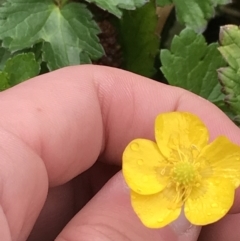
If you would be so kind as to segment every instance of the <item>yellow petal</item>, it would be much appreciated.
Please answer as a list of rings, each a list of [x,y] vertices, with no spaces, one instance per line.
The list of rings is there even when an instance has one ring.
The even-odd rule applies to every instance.
[[[233,203],[234,199],[234,188],[233,184],[229,180],[222,178],[212,178],[210,179],[206,179],[202,182],[200,187],[192,191],[185,204],[185,208],[184,209],[186,217],[192,224],[199,225],[206,225],[217,221],[223,217],[229,210]]]
[[[134,191],[140,194],[146,195],[147,194],[153,194],[163,190],[167,183],[167,177],[161,174],[162,170],[166,167],[166,163],[163,157],[160,152],[156,143],[149,140],[141,139],[136,139],[129,144],[124,151],[123,156],[123,160],[122,167],[123,175],[129,187]]]
[[[208,131],[206,127],[202,121],[196,116],[190,113],[184,112],[171,112],[169,113],[160,114],[156,119],[155,124],[155,137],[160,150],[163,155],[168,158],[172,155],[173,151],[179,152],[179,149],[184,152],[186,150],[191,151],[191,155],[195,158],[199,153],[204,146],[207,145],[209,137]]]
[[[238,187],[240,184],[240,148],[239,146],[232,143],[225,137],[221,136],[216,139],[210,144],[203,149],[198,159],[201,162],[206,162],[210,168],[211,170],[212,175],[221,178],[219,177],[230,178],[235,187]]]
[[[171,188],[166,188],[161,192],[156,194],[150,195],[141,195],[136,193],[132,191],[131,194],[131,200],[133,208],[136,213],[142,222],[146,227],[153,228],[159,228],[163,227],[167,225],[176,219],[177,219],[180,214],[181,210],[182,202],[176,202],[177,198],[177,194],[175,189]]]

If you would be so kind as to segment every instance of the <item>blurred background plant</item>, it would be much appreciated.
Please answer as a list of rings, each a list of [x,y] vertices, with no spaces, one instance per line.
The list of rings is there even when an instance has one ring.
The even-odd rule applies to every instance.
[[[97,0],[0,0],[0,90],[3,91],[15,85],[32,77],[67,66],[90,63],[121,68],[155,80],[184,88],[195,93],[212,102],[221,109],[236,123],[240,124],[240,31],[238,27],[240,20],[240,4],[238,0],[232,2],[225,0]]]

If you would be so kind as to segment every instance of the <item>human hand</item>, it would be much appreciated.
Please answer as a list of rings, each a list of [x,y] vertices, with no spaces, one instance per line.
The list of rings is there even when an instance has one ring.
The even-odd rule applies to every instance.
[[[167,227],[162,229],[148,229],[143,226],[135,214],[130,204],[130,198],[129,191],[120,172],[114,175],[120,168],[122,152],[131,140],[137,137],[154,139],[153,127],[155,118],[159,113],[177,110],[195,113],[202,119],[209,129],[212,139],[221,134],[228,136],[233,142],[240,144],[240,130],[226,116],[209,102],[184,90],[164,85],[124,71],[110,68],[89,65],[65,68],[30,80],[0,94],[0,240],[7,241],[52,241],[55,237],[57,241],[111,241],[131,241],[184,241],[232,241],[239,240],[240,232],[238,226],[240,222],[240,195],[237,191],[234,205],[230,214],[218,222],[203,228],[199,237],[200,227],[193,226],[182,216]]]

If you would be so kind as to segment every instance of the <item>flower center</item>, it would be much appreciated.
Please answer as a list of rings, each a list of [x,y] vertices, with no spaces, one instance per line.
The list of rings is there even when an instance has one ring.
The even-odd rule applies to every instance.
[[[194,183],[196,179],[196,171],[193,164],[189,162],[179,162],[175,164],[173,168],[173,178],[176,183],[185,186],[190,184],[194,184]]]

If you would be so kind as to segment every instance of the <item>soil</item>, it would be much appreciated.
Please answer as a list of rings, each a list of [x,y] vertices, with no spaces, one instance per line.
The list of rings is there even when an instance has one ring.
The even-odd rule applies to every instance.
[[[123,60],[123,56],[121,46],[118,40],[118,33],[116,27],[112,23],[113,15],[110,14],[98,8],[91,4],[91,10],[93,10],[94,15],[100,28],[102,32],[99,36],[100,41],[105,51],[105,55],[100,59],[94,62],[94,64],[102,65],[120,68],[122,67]],[[214,42],[218,41],[219,30],[220,26],[227,24],[233,24],[240,25],[240,0],[234,0],[233,3],[226,6],[223,6],[218,9],[218,12],[215,17],[210,21],[208,26],[205,32],[203,33],[208,43]],[[175,19],[175,14],[173,14],[174,17]]]
[[[103,65],[112,67],[121,68],[123,59],[122,57],[122,53],[120,44],[118,42],[118,38],[116,29],[113,25],[110,20],[111,18],[110,14],[105,14],[106,16],[103,20],[99,21],[98,24],[102,32],[99,36],[100,41],[104,49],[105,53],[105,54],[102,58],[97,61],[94,62],[94,64]]]

